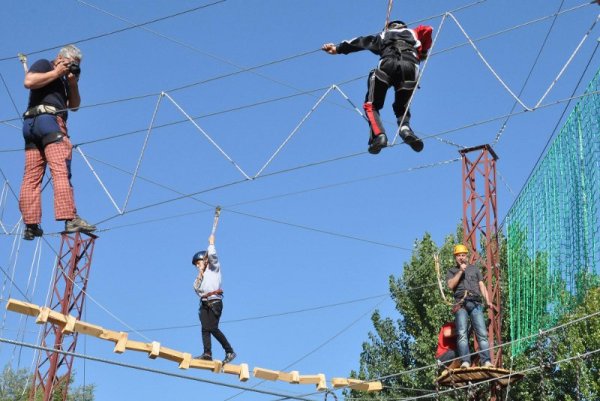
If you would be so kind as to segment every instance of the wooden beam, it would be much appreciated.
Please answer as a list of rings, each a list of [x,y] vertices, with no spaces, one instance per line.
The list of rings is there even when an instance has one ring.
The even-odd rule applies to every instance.
[[[36,323],[39,324],[43,324],[47,322],[49,317],[50,311],[51,310],[47,307],[41,307],[38,315],[36,319]]]
[[[255,377],[267,380],[271,380],[273,381],[278,379],[280,372],[278,371],[270,370],[258,367],[254,367],[253,374]]]
[[[8,310],[19,313],[24,314],[31,316],[38,316],[41,308],[37,305],[25,302],[20,301],[10,298],[7,303],[6,308]]]
[[[113,350],[113,352],[121,354],[126,351],[126,344],[128,340],[128,333],[122,332],[119,333],[119,338],[117,341]]]
[[[348,380],[349,379],[343,378],[333,378],[331,381],[333,388],[337,388],[346,387],[349,385]]]
[[[156,359],[159,355],[160,351],[160,343],[155,341],[154,340],[151,344],[151,350],[148,356],[148,357],[152,359]]]
[[[190,360],[191,362],[192,357],[190,353],[183,353],[183,359],[179,365],[179,368],[182,369],[189,369],[190,365]]]
[[[355,379],[348,379],[348,385],[352,390],[361,391],[373,392],[374,391],[381,391],[383,387],[381,381],[366,381]]]
[[[116,343],[119,339],[120,337],[120,332],[115,331],[106,329],[103,329],[102,333],[100,334],[99,338],[106,340],[111,341]]]
[[[166,347],[160,346],[159,351],[158,357],[179,363],[183,361],[183,353],[179,351],[171,349]]]
[[[299,383],[302,384],[318,384],[321,380],[321,375],[323,374],[318,374],[316,375],[301,375],[299,378]]]
[[[248,364],[244,363],[242,363],[241,365],[240,363],[241,369],[241,371],[239,376],[239,380],[243,382],[246,382],[249,378],[250,377],[249,373],[249,369]]]
[[[128,340],[127,341],[125,345],[125,349],[130,350],[144,352],[151,352],[152,350],[152,344],[150,343],[146,343],[138,341]]]
[[[222,372],[221,371],[223,367],[222,362],[218,360],[214,360],[210,361],[201,359],[191,359],[189,367],[192,368],[196,368],[201,369],[210,370],[216,373]]]
[[[66,323],[62,331],[65,334],[72,334],[75,330],[75,324],[77,320],[74,316],[70,315],[66,315]]]
[[[297,371],[293,371],[289,372],[280,372],[278,379],[279,380],[294,384],[299,384],[300,380],[299,379],[299,372]]]
[[[223,373],[238,375],[241,373],[241,366],[239,365],[228,364],[230,363],[223,365]]]
[[[53,324],[60,326],[65,326],[67,322],[67,320],[66,316],[60,313],[50,309],[48,317],[48,321]]]
[[[104,329],[100,326],[95,325],[77,320],[76,319],[74,327],[74,331],[83,334],[90,335],[96,337],[100,337],[104,331]]]

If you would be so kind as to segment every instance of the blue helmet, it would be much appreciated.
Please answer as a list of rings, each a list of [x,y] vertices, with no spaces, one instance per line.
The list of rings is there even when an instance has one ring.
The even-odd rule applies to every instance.
[[[405,28],[407,27],[406,23],[400,20],[393,20],[395,21],[390,21],[387,26],[388,29],[398,29]]]
[[[205,251],[199,251],[193,255],[192,262],[193,266],[194,264],[195,266],[197,261],[205,258],[207,254],[207,252]]]

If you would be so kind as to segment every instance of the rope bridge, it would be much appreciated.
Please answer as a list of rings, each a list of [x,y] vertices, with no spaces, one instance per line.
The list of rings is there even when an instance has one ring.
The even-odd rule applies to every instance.
[[[583,300],[589,288],[600,285],[600,93],[600,69],[586,89],[587,96],[581,98],[544,156],[537,165],[516,201],[506,215],[510,321],[513,356],[523,352],[532,342],[514,341],[549,327]]]

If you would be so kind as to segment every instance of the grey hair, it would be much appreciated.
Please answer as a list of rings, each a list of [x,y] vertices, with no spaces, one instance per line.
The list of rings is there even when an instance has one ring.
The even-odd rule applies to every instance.
[[[81,50],[74,45],[70,44],[60,49],[58,55],[64,58],[77,59],[81,61],[83,56]]]

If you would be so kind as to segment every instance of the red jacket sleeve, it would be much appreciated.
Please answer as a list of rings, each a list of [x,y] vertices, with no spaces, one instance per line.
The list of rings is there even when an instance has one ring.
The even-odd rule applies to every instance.
[[[431,26],[426,26],[420,25],[413,29],[416,34],[417,39],[421,42],[421,47],[418,48],[419,56],[426,56],[432,44],[432,32],[433,30]]]

